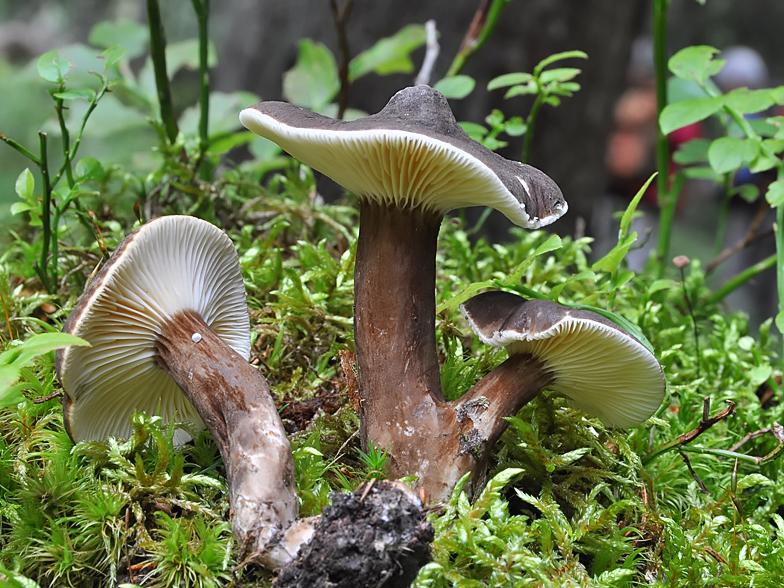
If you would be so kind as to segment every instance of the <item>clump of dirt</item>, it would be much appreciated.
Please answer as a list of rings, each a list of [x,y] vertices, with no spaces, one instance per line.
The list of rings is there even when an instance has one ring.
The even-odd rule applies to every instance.
[[[297,559],[282,569],[274,583],[275,588],[407,588],[413,581],[419,569],[429,561],[431,552],[430,544],[434,536],[432,525],[426,520],[421,502],[415,494],[401,483],[378,482],[360,487],[352,494],[332,493],[332,505],[324,509],[313,540],[301,550]]]

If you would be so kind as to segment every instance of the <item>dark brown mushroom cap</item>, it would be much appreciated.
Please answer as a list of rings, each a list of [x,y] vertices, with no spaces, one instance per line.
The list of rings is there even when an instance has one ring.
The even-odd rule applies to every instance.
[[[361,198],[402,207],[420,207],[442,213],[455,208],[471,206],[489,206],[502,212],[514,223],[527,228],[537,228],[551,223],[568,210],[560,190],[553,180],[536,168],[503,158],[469,137],[457,123],[444,96],[429,86],[420,85],[403,89],[378,113],[355,121],[335,120],[283,102],[263,102],[240,112],[240,122],[250,130],[275,142],[297,159],[330,177]]]
[[[250,327],[243,280],[234,244],[221,230],[205,221],[189,216],[167,216],[148,222],[126,238],[92,281],[67,319],[63,330],[81,337],[92,343],[90,348],[72,346],[56,351],[56,369],[64,390],[64,417],[67,431],[75,441],[104,439],[110,436],[128,436],[131,432],[130,416],[137,410],[161,416],[165,422],[174,419],[193,422],[196,429],[204,428],[201,419],[170,376],[156,365],[155,343],[163,324],[185,310],[195,311],[229,346],[247,359],[250,351]],[[184,442],[190,437],[182,431],[176,431],[175,442]]]
[[[551,388],[567,396],[574,407],[599,418],[606,426],[623,427],[636,426],[652,415],[661,404],[664,397],[666,384],[660,364],[649,350],[635,338],[613,322],[592,311],[572,309],[547,300],[527,300],[510,292],[494,291],[478,295],[461,305],[461,310],[472,329],[485,344],[507,347],[509,354],[528,353],[538,358],[553,375]]]

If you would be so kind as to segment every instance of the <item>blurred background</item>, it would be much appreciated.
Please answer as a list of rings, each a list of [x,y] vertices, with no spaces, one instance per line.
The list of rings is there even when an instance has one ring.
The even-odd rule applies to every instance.
[[[535,64],[552,53],[577,49],[588,53],[589,60],[566,64],[583,70],[578,80],[583,88],[556,108],[544,107],[537,125],[530,163],[544,170],[561,186],[571,212],[551,228],[561,235],[595,236],[595,254],[600,255],[615,243],[614,211],[621,210],[655,169],[655,100],[652,94],[651,3],[625,0],[511,0],[489,41],[461,71],[478,81],[470,97],[451,102],[458,120],[480,123],[494,107],[508,115],[526,115],[531,105],[529,96],[503,100],[503,91],[486,91],[487,82],[504,73],[532,70]],[[102,40],[98,23],[146,22],[146,6],[139,0],[0,0],[0,131],[27,146],[37,146],[37,130],[47,130],[55,141],[58,130],[47,88],[36,73],[36,58],[43,53],[59,47],[77,66],[70,79],[77,82],[102,66],[95,58]],[[299,41],[306,37],[322,43],[338,55],[338,42],[329,0],[223,0],[212,2],[210,28],[217,63],[212,71],[213,90],[229,93],[245,91],[244,101],[282,99],[282,76],[296,61]],[[669,53],[689,45],[706,44],[724,50],[741,45],[754,50],[739,61],[738,71],[752,76],[746,85],[772,86],[784,83],[783,1],[779,0],[711,0],[703,5],[693,0],[672,0],[669,18]],[[411,23],[436,22],[441,50],[431,80],[442,78],[456,53],[481,1],[356,0],[346,26],[351,55]],[[143,113],[120,100],[102,100],[89,123],[79,156],[97,156],[142,172],[154,169],[156,138]],[[718,211],[718,190],[711,182],[688,181],[675,224],[672,252],[709,262],[718,252],[715,234]],[[414,82],[413,73],[362,77],[351,88],[348,106],[370,113],[378,111],[397,90]],[[198,26],[189,0],[160,0],[168,43],[195,39]],[[28,162],[9,147],[0,144],[0,224],[13,227],[9,206],[16,200],[13,182]],[[736,293],[730,303],[747,309],[755,321],[775,314],[773,289],[763,276],[753,289]],[[186,114],[198,101],[197,70],[181,68],[172,82],[176,112]],[[716,283],[773,251],[771,235],[711,276]],[[741,204],[732,210],[724,245],[742,237],[758,206]],[[143,77],[147,36],[131,37],[131,70]],[[495,214],[485,226],[484,235],[492,239],[507,239],[505,219]],[[636,222],[642,241],[655,227],[655,215],[650,207],[647,215]],[[520,160],[522,140],[511,136],[501,154]],[[644,248],[630,258],[637,270],[644,265],[647,252]],[[339,192],[325,180],[318,187],[328,200]],[[412,54],[417,70],[424,55],[424,48]],[[72,116],[78,121],[80,105],[74,100]],[[656,201],[653,192],[645,197],[649,205]]]

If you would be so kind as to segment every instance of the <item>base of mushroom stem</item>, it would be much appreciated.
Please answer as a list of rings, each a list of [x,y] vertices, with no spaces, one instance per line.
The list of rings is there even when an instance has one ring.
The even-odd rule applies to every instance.
[[[433,527],[426,519],[421,500],[401,482],[372,481],[357,489],[353,494],[335,493],[331,495],[332,504],[324,509],[311,541],[303,547],[296,560],[281,569],[274,583],[275,588],[311,588],[315,586],[333,586],[337,588],[355,588],[361,586],[383,586],[387,588],[408,588],[422,566],[430,561],[430,543],[434,537]]]

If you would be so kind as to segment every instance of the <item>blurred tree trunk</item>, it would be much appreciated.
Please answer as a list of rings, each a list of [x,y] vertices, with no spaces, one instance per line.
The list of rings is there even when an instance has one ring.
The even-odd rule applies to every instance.
[[[637,34],[648,3],[632,1],[608,2],[604,0],[513,0],[506,8],[496,31],[463,71],[477,80],[477,87],[467,100],[452,102],[457,119],[479,122],[494,108],[501,108],[507,116],[527,114],[531,102],[521,98],[503,101],[503,91],[486,92],[487,81],[506,72],[530,71],[539,60],[555,52],[579,49],[589,54],[589,61],[574,60],[570,65],[584,69],[578,81],[584,86],[574,97],[565,99],[559,108],[543,107],[536,129],[531,163],[545,171],[560,184],[571,211],[553,227],[557,233],[572,234],[578,217],[589,221],[594,198],[604,193],[606,182],[604,159],[613,105],[624,87],[631,42]],[[281,99],[281,75],[295,63],[298,39],[308,37],[322,42],[337,54],[337,39],[328,0],[226,0],[216,12],[214,24],[220,48],[220,66],[214,76],[221,90],[250,89],[266,99]],[[440,35],[441,51],[432,82],[445,74],[479,3],[448,0],[356,0],[347,28],[352,55],[371,46],[376,40],[393,34],[404,25],[435,19]],[[417,71],[407,75],[362,77],[351,89],[348,105],[370,112],[377,112],[397,90],[412,83]],[[504,239],[507,223],[496,215],[488,227],[490,238]],[[522,142],[514,138],[502,154],[515,159],[521,158]],[[422,49],[414,55],[417,69],[421,63]]]

